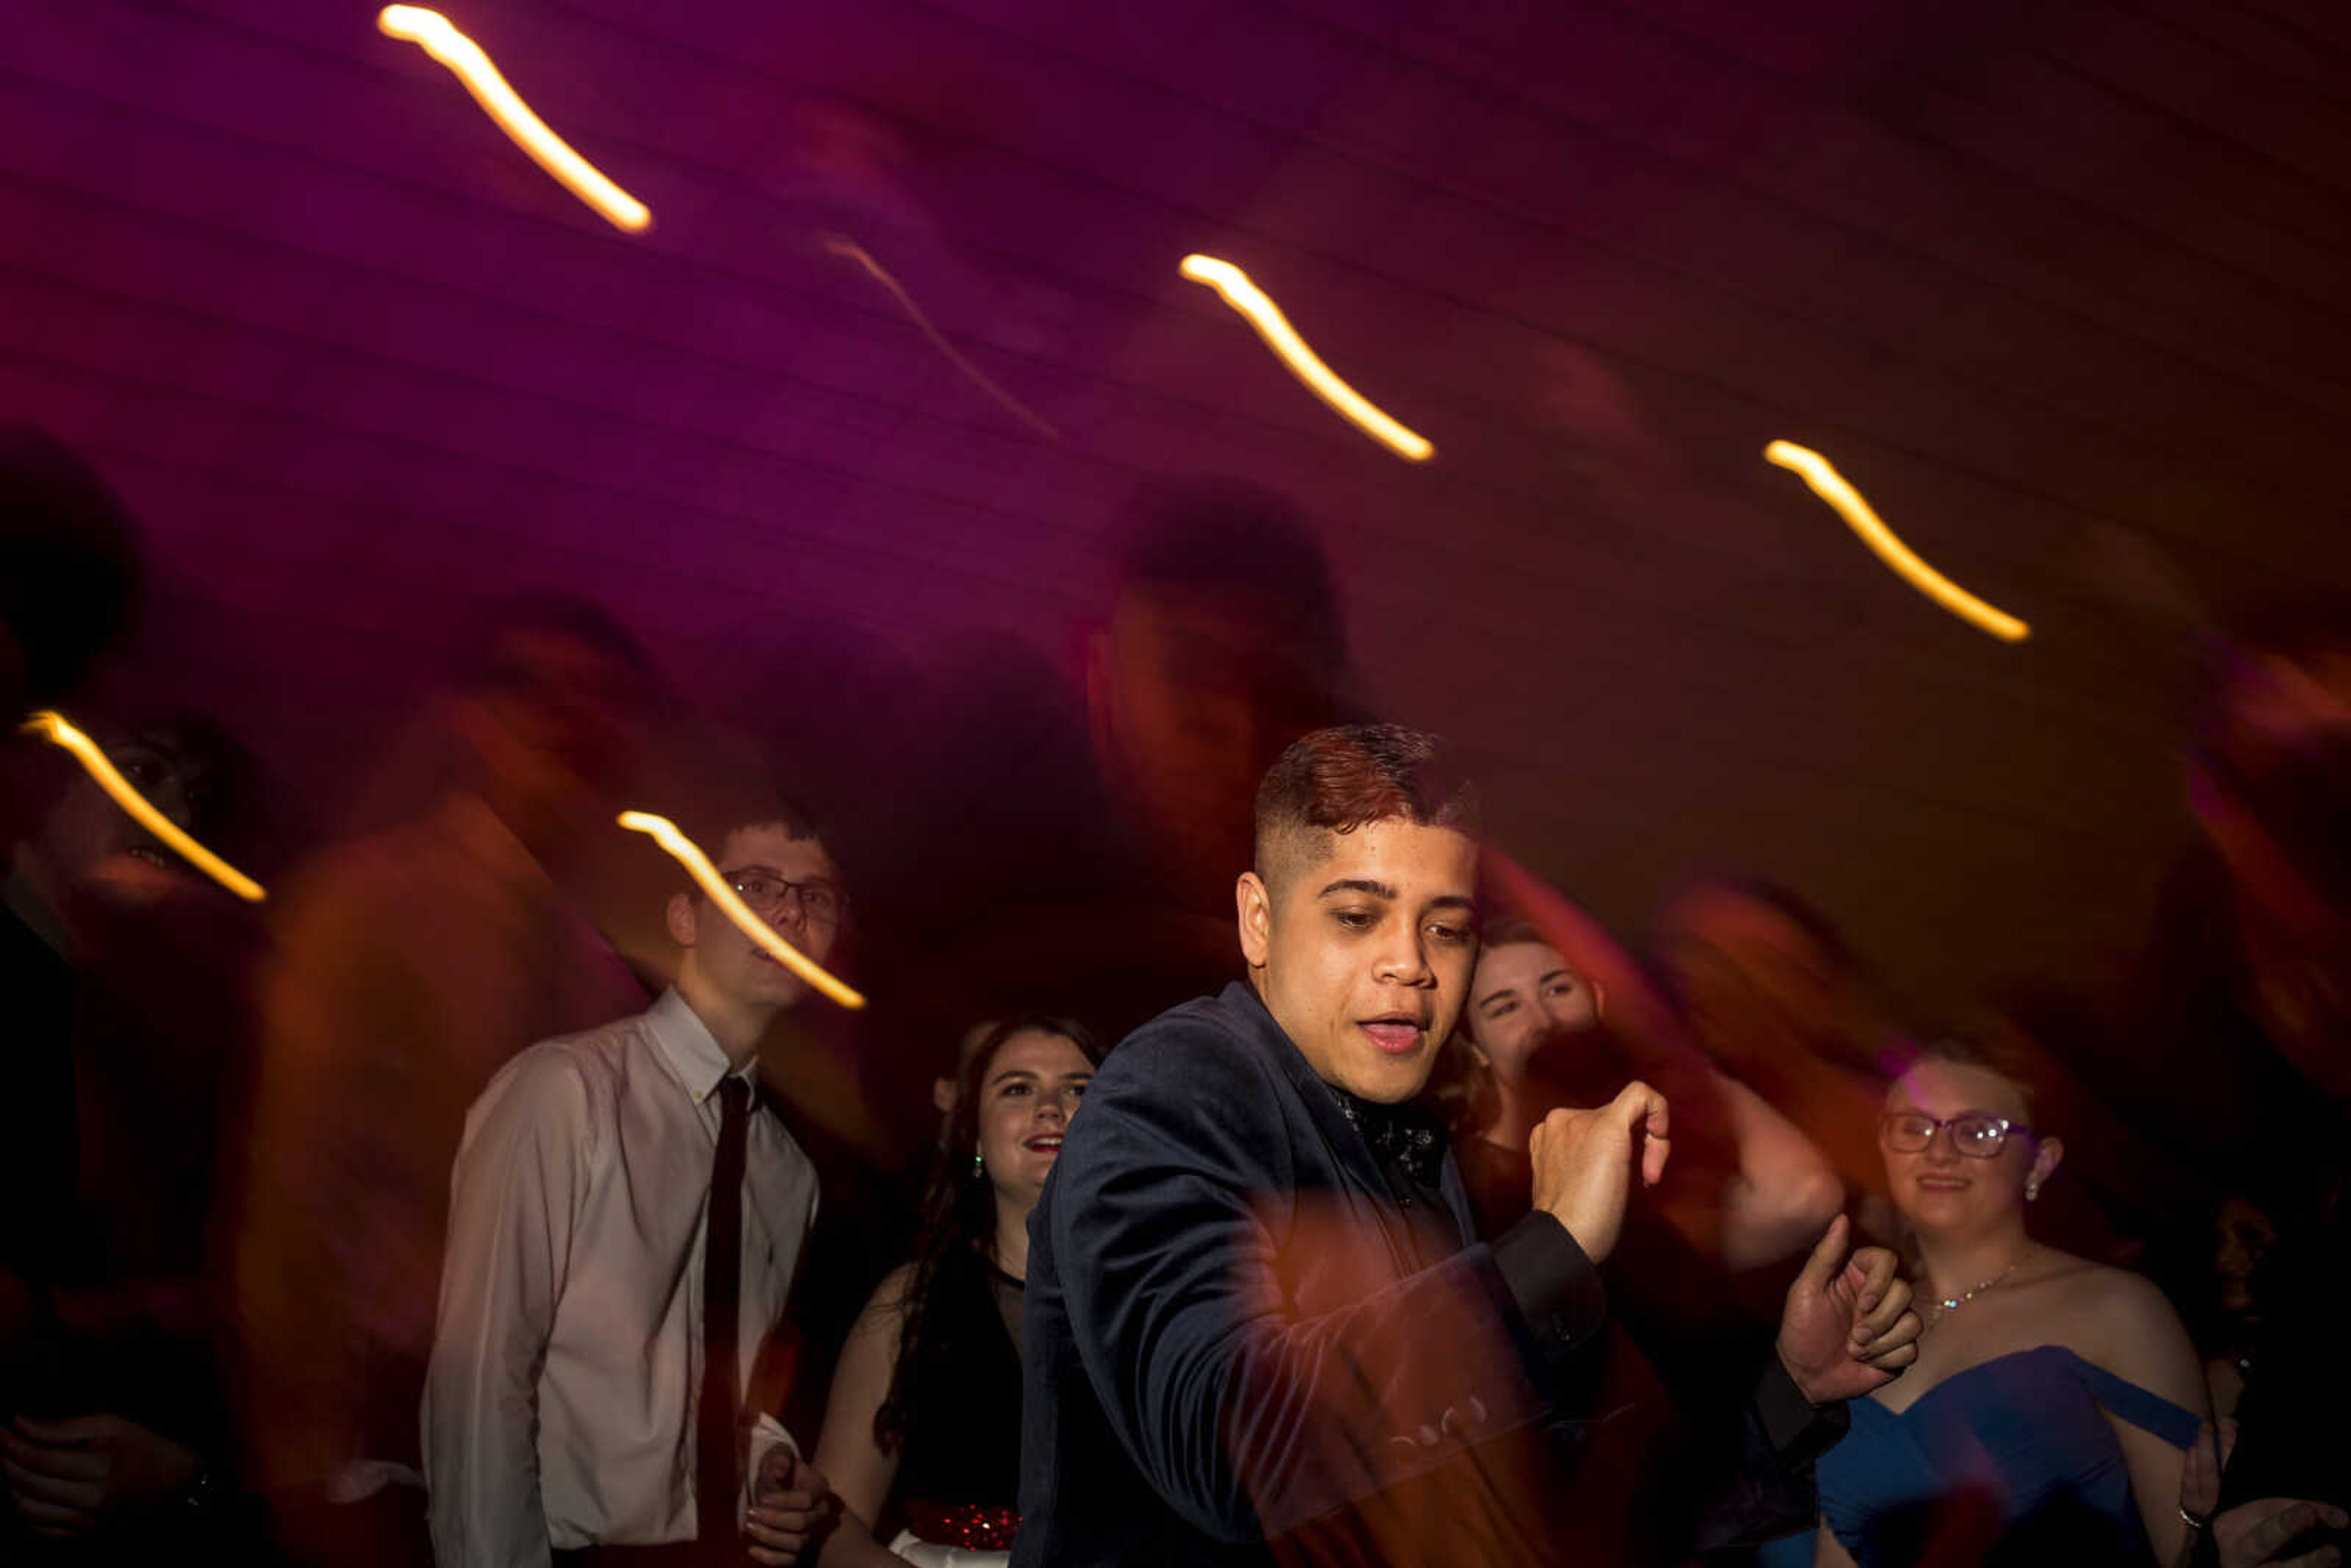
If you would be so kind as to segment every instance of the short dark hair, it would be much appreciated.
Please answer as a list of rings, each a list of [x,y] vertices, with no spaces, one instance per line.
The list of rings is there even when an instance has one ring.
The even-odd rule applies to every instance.
[[[519,658],[518,642],[530,637],[559,638],[592,650],[642,678],[651,679],[654,668],[639,641],[611,612],[585,600],[549,591],[511,594],[490,601],[477,610],[458,641],[454,674],[459,689],[471,692],[496,692],[528,686],[535,677]]]
[[[1456,770],[1437,737],[1390,723],[1337,727],[1312,731],[1290,745],[1270,768],[1258,791],[1255,814],[1255,870],[1270,889],[1311,856],[1314,843],[1324,833],[1347,833],[1374,822],[1402,821],[1419,826],[1448,828],[1474,837],[1480,827],[1479,801],[1474,785]]]
[[[747,788],[739,793],[713,796],[692,803],[676,823],[716,864],[727,836],[737,831],[769,826],[780,826],[789,839],[824,841],[824,835],[814,819],[782,792]]]
[[[30,426],[0,427],[0,625],[17,645],[26,676],[26,696],[36,706],[59,699],[80,685],[93,661],[126,630],[137,609],[144,583],[136,528],[126,507],[87,462],[47,433]]]
[[[778,826],[794,841],[815,839],[831,856],[832,849],[820,825],[763,772],[720,755],[702,759],[713,770],[690,784],[671,782],[668,792],[646,798],[643,809],[666,816],[722,873],[730,869],[725,861],[726,839],[734,832],[770,825]],[[664,898],[677,892],[699,899],[704,894],[683,866],[661,853]]]
[[[1197,476],[1157,479],[1144,486],[1132,503],[1116,559],[1120,592],[1252,592],[1280,607],[1282,629],[1304,645],[1334,661],[1343,642],[1339,598],[1323,543],[1303,513],[1282,494],[1261,486],[1236,479]]]

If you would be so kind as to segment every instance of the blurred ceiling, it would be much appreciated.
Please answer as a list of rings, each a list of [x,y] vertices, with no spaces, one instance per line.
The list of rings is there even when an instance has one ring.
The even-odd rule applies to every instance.
[[[838,731],[836,668],[866,655],[920,667],[984,637],[1020,638],[1050,659],[1099,602],[1119,505],[1148,473],[1236,472],[1289,490],[1323,524],[1344,588],[1363,695],[1385,714],[1448,729],[1483,759],[1504,834],[1531,862],[1624,925],[1690,867],[1749,864],[1808,892],[1910,993],[1945,1001],[2005,975],[2085,964],[2130,942],[2178,832],[2175,702],[2196,630],[2267,590],[2351,582],[2338,474],[2350,398],[2351,11],[2329,0],[1854,0],[1102,5],[1098,0],[451,0],[446,8],[552,126],[655,214],[643,235],[610,228],[517,153],[439,65],[381,34],[361,0],[14,0],[0,71],[0,418],[38,420],[89,453],[145,517],[165,585],[138,678],[230,716],[306,788],[330,789],[397,719],[455,613],[484,587],[562,587],[615,607],[684,675]],[[1427,465],[1403,464],[1311,400],[1177,260],[1196,250],[1243,266],[1341,374],[1438,447]],[[1761,449],[1782,436],[1826,453],[1930,562],[2036,630],[2004,647],[1915,596]],[[1049,439],[964,378],[829,234],[862,246],[971,361],[1060,433]]]

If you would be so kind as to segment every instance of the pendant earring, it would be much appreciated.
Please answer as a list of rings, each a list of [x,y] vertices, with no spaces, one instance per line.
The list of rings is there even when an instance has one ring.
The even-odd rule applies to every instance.
[[[976,1151],[973,1156],[972,1168],[972,1174],[976,1176],[983,1175],[985,1171],[984,1155],[979,1152]]]
[[[2040,1186],[2038,1183],[2028,1183],[2024,1190],[2024,1195],[2028,1202],[2037,1201]]]

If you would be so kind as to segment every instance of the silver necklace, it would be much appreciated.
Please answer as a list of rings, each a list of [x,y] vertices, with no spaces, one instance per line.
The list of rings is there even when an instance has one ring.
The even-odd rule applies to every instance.
[[[2011,1264],[1991,1278],[1954,1296],[1944,1297],[1933,1302],[1934,1316],[1928,1322],[1939,1322],[1944,1315],[1957,1311],[1981,1294],[1998,1286],[2012,1274],[2036,1249],[2029,1244]]]

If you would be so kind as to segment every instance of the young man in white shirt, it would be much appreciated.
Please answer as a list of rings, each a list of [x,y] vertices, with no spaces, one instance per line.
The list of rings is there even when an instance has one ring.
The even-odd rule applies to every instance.
[[[699,893],[677,892],[665,907],[667,932],[684,951],[675,982],[644,1014],[530,1048],[502,1071],[471,1109],[454,1174],[449,1243],[423,1414],[434,1552],[442,1568],[516,1568],[572,1561],[740,1562],[746,1385],[763,1340],[783,1312],[818,1199],[814,1166],[758,1094],[757,1051],[771,1023],[808,989]],[[798,817],[779,810],[763,820],[739,811],[724,835],[701,841],[737,894],[800,952],[821,964],[832,950],[844,908],[837,872],[820,838]]]

